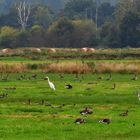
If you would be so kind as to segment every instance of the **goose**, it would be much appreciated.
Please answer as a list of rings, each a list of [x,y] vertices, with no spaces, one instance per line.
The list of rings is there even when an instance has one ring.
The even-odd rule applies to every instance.
[[[103,119],[98,122],[106,124],[110,124],[111,120],[110,122],[110,119],[106,118]]]
[[[128,116],[128,110],[126,110],[126,111],[120,114],[120,116]]]
[[[80,111],[80,114],[83,115],[92,114],[94,112],[92,110],[86,107],[84,110]]]
[[[85,120],[81,118],[77,118],[74,123],[79,124],[85,123]]]
[[[67,89],[72,89],[74,87],[70,84],[66,84],[65,87]]]

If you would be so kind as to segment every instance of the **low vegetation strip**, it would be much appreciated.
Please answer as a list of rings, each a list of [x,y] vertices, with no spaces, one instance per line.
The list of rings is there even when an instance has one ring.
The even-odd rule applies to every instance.
[[[86,63],[82,63],[78,62],[80,63],[72,62],[65,62],[61,63],[53,63],[49,65],[45,68],[45,71],[49,72],[60,73],[88,73],[92,72],[92,68],[87,64]]]
[[[106,62],[102,63],[104,62],[98,62],[100,63],[96,63],[95,66],[95,71],[99,73],[112,73],[110,72],[115,73],[140,73],[140,63],[126,63],[120,62],[122,63],[112,62]]]
[[[9,64],[11,63],[8,64],[0,63],[0,72],[3,73],[4,72],[8,73],[12,73],[25,72],[27,71],[27,66],[25,64],[21,63],[17,63]]]
[[[8,73],[18,73],[34,71],[40,71],[50,73],[68,73],[70,74],[75,73],[79,74],[90,73],[140,73],[140,62],[110,62],[106,61],[102,62],[98,61],[94,62],[95,61],[87,62],[79,62],[81,61],[73,62],[71,61],[65,62],[66,61],[62,62],[37,63],[0,63],[0,72],[3,73],[3,72]]]

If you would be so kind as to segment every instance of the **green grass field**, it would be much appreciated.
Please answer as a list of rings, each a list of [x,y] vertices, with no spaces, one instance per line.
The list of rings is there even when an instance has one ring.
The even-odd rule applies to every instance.
[[[140,102],[137,97],[137,92],[140,88],[140,76],[137,81],[131,81],[131,74],[112,74],[112,81],[107,81],[108,74],[100,74],[104,78],[101,80],[97,80],[98,74],[89,74],[79,75],[80,79],[76,79],[74,74],[65,74],[63,79],[60,79],[59,74],[48,74],[37,72],[37,78],[30,80],[26,79],[32,75],[32,73],[26,73],[27,78],[23,80],[17,80],[20,74],[10,74],[10,75],[7,81],[0,81],[0,89],[1,93],[8,93],[8,96],[4,98],[0,98],[0,140],[68,140],[91,140],[95,139],[100,140],[140,140],[140,133],[139,135],[140,128],[140,116],[140,110],[139,108]],[[49,87],[47,81],[41,79],[46,76],[49,76],[51,81],[53,81],[56,86],[56,90],[54,93]],[[79,112],[86,107],[89,107],[93,109],[93,114],[85,116],[81,116]],[[75,119],[80,117],[85,119],[87,123],[79,125],[74,123]],[[99,123],[99,119],[107,118],[111,119],[110,125]],[[129,113],[127,117],[122,117],[118,115],[126,110],[129,110]],[[73,89],[69,90],[65,88],[65,84],[69,84],[69,83],[73,85]],[[114,83],[116,83],[116,89],[112,89]],[[42,100],[46,100],[43,106],[41,103]],[[29,98],[31,100],[31,104],[29,106],[28,102]],[[11,90],[12,87],[16,87],[16,90]],[[3,89],[8,88],[10,89]]]
[[[82,60],[86,63],[93,67],[95,64],[107,62],[117,64],[121,63],[125,66],[125,64],[136,64],[131,66],[139,67],[140,62],[139,57],[139,50],[131,50],[100,50],[93,54],[67,53],[49,54],[45,51],[41,54],[33,54],[29,53],[25,54],[3,55],[0,56],[0,69],[2,72],[2,65],[5,64],[7,69],[7,65],[13,65],[13,69],[17,64],[24,64],[28,66],[28,73],[13,73],[9,74],[8,80],[1,80],[8,74],[4,73],[0,73],[0,140],[73,140],[140,140],[139,130],[140,132],[140,108],[139,110],[140,101],[138,100],[137,93],[140,89],[140,75],[136,81],[131,80],[133,74],[138,71],[133,70],[133,72],[127,71],[122,71],[122,74],[117,72],[112,74],[112,80],[108,81],[109,73],[98,74],[95,72],[92,74],[80,74],[78,80],[75,74],[64,74],[64,78],[62,80],[58,73],[44,73],[41,67],[53,63],[81,62]],[[56,88],[55,92],[49,88],[47,81],[42,79],[48,75],[50,79],[55,84]],[[80,111],[86,107],[93,109],[93,114],[84,116],[80,115]],[[78,125],[73,122],[78,118],[82,118],[85,119],[86,123]],[[98,121],[104,118],[109,118],[112,122],[109,124],[103,124]],[[124,111],[129,110],[128,116],[124,117],[118,115]],[[65,84],[73,84],[73,89],[65,89]],[[34,72],[37,74],[37,79],[30,78]],[[18,80],[21,75],[26,74],[25,79]],[[9,96],[2,98],[3,93]],[[112,89],[115,82],[116,88]],[[98,77],[102,77],[102,80],[98,80]],[[56,62],[58,58],[60,62]],[[44,104],[42,104],[42,100],[44,100]],[[29,99],[31,102],[29,105]]]

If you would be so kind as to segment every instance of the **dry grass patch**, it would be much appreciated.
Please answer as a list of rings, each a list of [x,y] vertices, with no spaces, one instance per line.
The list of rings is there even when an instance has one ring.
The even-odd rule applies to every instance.
[[[80,73],[78,74],[83,73],[88,73],[92,71],[92,68],[87,64],[82,63],[70,62],[65,62],[61,63],[53,63],[49,65],[45,68],[43,69],[47,72],[62,73]]]
[[[103,62],[105,63],[101,62],[103,63],[97,63],[95,64],[96,68],[95,66],[95,71],[99,73],[109,73],[113,72],[114,73],[140,73],[140,63],[119,63],[113,62],[115,63],[109,62]]]
[[[0,72],[13,73],[20,73],[28,71],[27,70],[27,66],[24,64],[20,63],[8,64],[0,63]]]

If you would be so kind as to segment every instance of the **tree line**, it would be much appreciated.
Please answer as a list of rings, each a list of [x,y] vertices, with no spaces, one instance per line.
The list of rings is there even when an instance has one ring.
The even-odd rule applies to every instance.
[[[30,9],[28,4],[24,2],[26,9],[23,7],[23,11],[19,12],[22,7],[19,3],[17,6],[12,6],[8,13],[0,15],[0,47],[16,48],[19,47],[61,47],[65,48],[96,47],[110,47],[114,48],[127,47],[140,47],[140,0],[120,0],[117,5],[112,6],[110,3],[103,3],[99,5],[93,0],[69,0],[65,5],[65,7],[56,13],[52,8],[46,5],[39,4],[34,6],[30,5]],[[19,23],[19,18],[23,18],[28,24],[23,28],[22,27],[21,20]],[[28,17],[28,20],[26,20],[26,13]],[[22,13],[25,17],[20,16]]]

